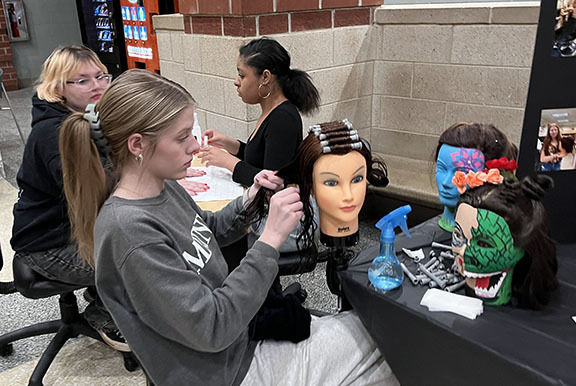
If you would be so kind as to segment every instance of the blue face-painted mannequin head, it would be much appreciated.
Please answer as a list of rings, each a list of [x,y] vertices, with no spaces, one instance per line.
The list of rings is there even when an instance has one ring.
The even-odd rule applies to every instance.
[[[440,201],[444,206],[444,211],[440,225],[444,229],[451,231],[454,225],[454,211],[459,199],[460,195],[455,185],[453,185],[452,180],[456,171],[461,171],[465,173],[469,171],[477,172],[484,169],[485,159],[484,155],[480,150],[476,149],[457,147],[444,144],[439,149],[437,160],[435,176],[439,194]]]

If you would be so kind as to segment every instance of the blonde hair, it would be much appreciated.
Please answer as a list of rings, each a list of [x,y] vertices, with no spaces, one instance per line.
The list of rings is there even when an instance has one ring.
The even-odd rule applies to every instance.
[[[108,158],[115,170],[120,171],[132,155],[128,148],[128,137],[138,133],[150,140],[153,152],[159,135],[176,121],[183,110],[196,104],[193,98],[181,85],[153,73],[143,70],[133,69],[121,75],[108,87],[95,107],[95,111],[99,113],[100,127],[111,148]],[[88,263],[93,266],[94,237],[93,232],[98,212],[114,186],[115,176],[106,172],[102,164],[97,146],[91,139],[89,122],[83,118],[83,113],[73,113],[66,119],[61,128],[59,142],[62,162],[64,189],[68,205],[68,212],[72,227],[72,238],[78,242],[79,255]]]
[[[106,67],[92,50],[83,46],[72,45],[70,46],[60,46],[55,49],[45,61],[43,65],[42,72],[38,80],[36,89],[40,99],[55,103],[61,103],[65,102],[61,94],[68,80],[75,75],[81,65],[88,62],[92,62],[105,73],[108,71]]]

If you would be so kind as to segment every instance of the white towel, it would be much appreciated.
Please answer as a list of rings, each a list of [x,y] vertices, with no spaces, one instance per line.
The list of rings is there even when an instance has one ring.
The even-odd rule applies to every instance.
[[[423,306],[427,306],[430,311],[446,311],[455,313],[470,319],[474,319],[483,312],[483,302],[479,299],[456,294],[434,288],[427,290],[420,303]]]

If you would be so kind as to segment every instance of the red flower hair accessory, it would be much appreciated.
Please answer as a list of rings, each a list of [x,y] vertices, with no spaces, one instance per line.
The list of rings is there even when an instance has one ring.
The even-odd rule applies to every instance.
[[[466,186],[473,188],[480,186],[486,183],[499,184],[503,182],[503,177],[498,169],[493,168],[486,172],[480,171],[476,172],[470,171],[466,174],[460,171],[455,172],[452,182],[457,188],[458,192],[462,195],[466,190]]]
[[[486,168],[489,169],[497,169],[512,172],[518,168],[517,162],[514,160],[509,160],[509,159],[505,157],[500,157],[502,158],[490,160],[485,163]]]

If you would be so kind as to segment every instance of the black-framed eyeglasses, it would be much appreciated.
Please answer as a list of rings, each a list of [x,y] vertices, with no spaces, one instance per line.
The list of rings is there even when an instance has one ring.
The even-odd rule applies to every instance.
[[[91,80],[94,80],[97,84],[102,85],[108,85],[111,81],[113,76],[110,74],[102,74],[92,78],[84,78],[76,80],[71,80],[64,82],[67,84],[74,84],[79,87],[84,87],[82,88],[90,87],[92,84]]]

